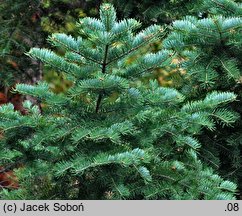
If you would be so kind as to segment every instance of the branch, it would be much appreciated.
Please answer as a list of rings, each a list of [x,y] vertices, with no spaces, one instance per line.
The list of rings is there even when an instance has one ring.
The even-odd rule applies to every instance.
[[[98,64],[102,64],[102,63],[90,57],[88,57],[82,54],[82,53],[72,49],[65,44],[58,40],[52,37],[51,39],[54,41],[56,41],[66,48],[71,50],[72,52],[77,54],[87,59],[88,60],[89,60]]]
[[[133,48],[117,57],[113,59],[108,62],[107,61],[107,65],[108,65],[113,62],[121,58],[122,58],[127,55],[135,51],[147,43],[158,35],[161,31],[160,29],[158,32],[154,34],[150,37],[148,38],[150,39],[146,40],[139,45]]]

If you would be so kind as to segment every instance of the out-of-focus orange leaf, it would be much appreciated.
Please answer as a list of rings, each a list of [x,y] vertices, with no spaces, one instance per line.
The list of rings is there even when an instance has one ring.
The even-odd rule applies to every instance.
[[[7,99],[6,95],[4,93],[0,92],[0,105],[3,104],[7,103],[8,100]]]
[[[0,173],[0,186],[4,188],[12,189],[16,189],[20,187],[19,186],[17,178],[14,173],[14,172],[10,170],[11,171],[5,171]],[[0,166],[0,170],[4,170],[4,167]]]

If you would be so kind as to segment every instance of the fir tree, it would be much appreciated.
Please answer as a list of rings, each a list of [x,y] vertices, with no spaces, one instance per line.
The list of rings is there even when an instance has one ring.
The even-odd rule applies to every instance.
[[[225,115],[225,118],[228,123],[232,120],[231,112],[235,111],[241,115],[242,114],[241,103],[241,99],[242,93],[241,88],[242,58],[242,39],[241,35],[242,29],[242,4],[229,0],[205,0],[201,2],[200,11],[207,15],[207,18],[199,19],[195,17],[188,16],[182,20],[175,21],[173,24],[173,31],[163,43],[164,47],[177,53],[177,56],[180,60],[178,67],[182,68],[186,73],[185,78],[181,84],[181,91],[185,94],[194,99],[201,99],[208,93],[215,90],[220,91],[234,91],[238,96],[237,101],[230,106],[230,112],[222,111]],[[242,128],[239,120],[233,128],[228,128],[225,124],[220,125],[218,130],[213,132],[205,131],[200,137],[205,145],[202,149],[202,154],[206,162],[215,168],[219,169],[223,176],[239,183],[240,192],[242,188],[241,182],[242,178],[241,161]]]
[[[100,19],[88,17],[80,20],[78,24],[80,36],[76,38],[62,33],[56,33],[49,37],[49,42],[54,46],[64,50],[64,55],[57,55],[54,51],[38,48],[32,48],[28,54],[31,58],[38,59],[47,65],[58,70],[60,74],[64,73],[73,84],[66,94],[54,94],[45,82],[40,82],[36,85],[18,84],[15,91],[22,94],[30,95],[37,98],[42,104],[42,112],[28,101],[24,103],[29,115],[22,115],[13,109],[11,104],[0,106],[0,127],[4,136],[0,141],[0,158],[1,164],[15,167],[20,186],[18,190],[9,191],[5,189],[1,191],[1,199],[16,199],[235,199],[236,185],[229,181],[225,181],[208,166],[201,162],[199,151],[201,144],[195,136],[201,133],[202,129],[214,130],[216,122],[229,125],[236,120],[236,115],[228,111],[224,106],[236,100],[235,93],[214,91],[197,101],[186,102],[185,96],[174,89],[170,88],[160,87],[156,81],[150,80],[149,85],[145,85],[140,82],[140,78],[149,75],[154,69],[170,65],[174,53],[165,49],[158,52],[152,53],[147,45],[161,39],[164,34],[164,30],[161,26],[153,25],[139,31],[141,24],[133,19],[125,19],[117,22],[115,9],[109,4],[102,4],[100,10]],[[145,49],[146,53],[142,55],[137,55],[141,49]]]

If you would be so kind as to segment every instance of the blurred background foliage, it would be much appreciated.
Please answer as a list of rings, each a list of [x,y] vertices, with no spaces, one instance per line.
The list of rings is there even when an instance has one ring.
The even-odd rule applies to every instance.
[[[7,87],[11,86],[18,82],[34,83],[37,79],[41,79],[42,75],[42,69],[40,63],[32,60],[23,54],[26,52],[33,46],[40,46],[43,42],[42,30],[40,24],[40,14],[41,6],[40,1],[36,0],[25,0],[27,1],[19,0],[0,0],[0,89],[3,91]]]
[[[182,16],[190,14],[191,15],[195,15],[199,13],[197,10],[199,1],[195,0],[146,0],[142,1],[136,0],[125,0],[121,1],[115,0],[111,0],[107,2],[113,3],[117,9],[119,16],[123,18],[130,17],[135,18],[141,21],[144,25],[148,25],[153,23],[160,24],[170,24],[174,21],[181,18]]]

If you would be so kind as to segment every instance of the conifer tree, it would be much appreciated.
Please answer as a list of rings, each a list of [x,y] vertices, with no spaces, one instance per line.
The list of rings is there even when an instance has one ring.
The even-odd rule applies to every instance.
[[[220,91],[234,91],[238,96],[237,101],[230,106],[230,112],[222,111],[224,115],[224,120],[228,123],[233,119],[231,112],[235,111],[241,115],[242,113],[241,105],[242,93],[241,89],[242,83],[241,79],[242,71],[242,39],[241,35],[242,31],[242,4],[229,0],[218,0],[214,1],[208,0],[201,1],[199,10],[203,13],[207,14],[207,18],[200,19],[189,16],[183,19],[174,22],[172,32],[164,42],[164,47],[177,53],[177,56],[180,60],[178,67],[183,68],[186,72],[185,78],[181,84],[181,91],[189,97],[195,99],[201,99],[208,93],[215,90]],[[239,183],[240,191],[242,190],[241,180],[242,180],[241,158],[242,150],[242,131],[241,120],[236,123],[232,129],[223,124],[219,126],[217,131],[212,132],[204,131],[200,137],[205,145],[202,149],[202,154],[206,162],[215,168],[219,169],[223,176]]]
[[[55,47],[63,49],[64,55],[57,55],[54,51],[41,48],[32,48],[28,54],[32,58],[41,60],[45,64],[58,70],[60,74],[64,73],[73,84],[67,93],[59,94],[53,93],[45,82],[40,82],[36,85],[18,84],[15,91],[19,93],[36,97],[42,104],[42,112],[28,100],[23,103],[29,114],[23,116],[15,110],[11,104],[0,106],[0,127],[3,134],[0,140],[0,164],[16,167],[15,172],[19,180],[19,189],[10,191],[6,189],[1,191],[1,199],[12,199],[235,199],[236,185],[230,181],[224,180],[214,172],[212,168],[201,162],[199,153],[201,144],[196,137],[203,129],[214,130],[216,121],[222,124],[230,124],[236,120],[236,115],[230,112],[224,106],[236,100],[236,94],[229,92],[220,92],[214,91],[206,95],[201,100],[186,102],[185,96],[174,89],[170,88],[160,87],[156,81],[150,80],[149,85],[145,85],[140,82],[140,78],[146,76],[157,68],[166,66],[170,64],[174,53],[165,49],[158,52],[152,53],[147,45],[161,39],[164,34],[164,30],[161,26],[153,25],[139,31],[141,24],[134,19],[125,19],[117,22],[116,13],[112,5],[108,4],[102,4],[100,10],[100,19],[86,17],[77,22],[80,35],[76,38],[62,33],[55,33],[49,37],[49,42]],[[139,55],[141,48],[146,50],[145,54]],[[229,122],[227,115],[228,111],[230,114]]]

